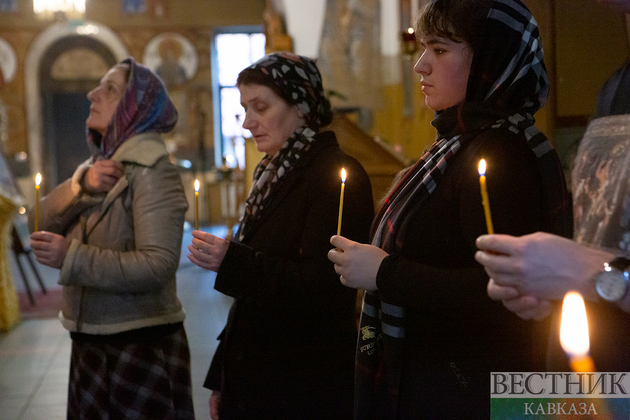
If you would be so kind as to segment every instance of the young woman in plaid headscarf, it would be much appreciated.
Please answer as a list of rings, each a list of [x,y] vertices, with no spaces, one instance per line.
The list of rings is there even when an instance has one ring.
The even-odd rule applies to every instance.
[[[254,181],[235,241],[230,242],[202,231],[194,231],[189,257],[195,264],[217,272],[215,290],[236,298],[204,385],[213,391],[210,401],[212,419],[335,419],[352,418],[354,351],[356,342],[355,291],[340,284],[332,264],[328,261],[329,239],[337,227],[342,166],[347,172],[342,231],[356,240],[368,240],[373,211],[370,181],[360,164],[340,149],[334,133],[323,129],[332,119],[330,105],[324,94],[320,74],[314,62],[308,58],[288,53],[276,53],[264,57],[240,73],[237,82],[246,116],[242,127],[250,130],[258,150],[266,153],[254,172]]]
[[[535,128],[533,115],[545,102],[549,88],[537,23],[520,0],[434,0],[423,9],[416,34],[425,50],[414,68],[421,76],[426,105],[437,111],[433,123],[438,132],[437,140],[393,188],[385,200],[373,224],[371,245],[360,244],[335,235],[331,243],[344,252],[332,250],[329,255],[344,284],[365,290],[357,350],[355,418],[490,418],[490,371],[531,371],[544,365],[544,347],[536,342],[547,334],[535,331],[535,324],[519,318],[486,296],[487,274],[474,258],[476,237],[486,232],[477,168],[481,158],[488,162],[487,181],[495,232],[518,234],[543,230],[568,236],[571,225],[570,203],[559,159],[544,135]]]
[[[177,121],[177,113],[161,80],[149,69],[128,58],[111,68],[87,97],[91,103],[86,129],[92,157],[78,167],[72,178],[53,189],[40,203],[39,226],[42,230],[31,234],[33,250],[39,263],[60,269],[59,284],[63,285],[63,302],[59,318],[72,337],[67,419],[194,419],[189,348],[183,324],[185,313],[177,296],[175,275],[179,262],[185,212],[188,206],[178,170],[170,161],[161,133],[170,131]]]

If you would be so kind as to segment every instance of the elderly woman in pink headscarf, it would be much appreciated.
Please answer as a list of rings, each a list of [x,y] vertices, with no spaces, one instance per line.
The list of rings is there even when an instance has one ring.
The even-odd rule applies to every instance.
[[[191,388],[189,347],[183,325],[185,314],[177,295],[175,274],[178,267],[185,214],[188,207],[178,170],[170,162],[161,133],[171,131],[177,120],[177,113],[160,79],[147,68],[128,58],[110,69],[88,96],[91,103],[89,116],[86,122],[88,143],[93,156],[79,166],[72,177],[55,188],[41,201],[39,225],[42,230],[31,234],[32,247],[39,263],[60,269],[59,284],[63,285],[63,302],[59,317],[64,327],[71,332],[72,346],[67,414],[68,419],[107,418],[194,419]]]

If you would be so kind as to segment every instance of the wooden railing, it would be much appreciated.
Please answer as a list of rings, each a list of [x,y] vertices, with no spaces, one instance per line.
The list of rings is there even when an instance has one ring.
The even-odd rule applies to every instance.
[[[365,169],[371,180],[375,204],[380,201],[389,189],[396,174],[407,166],[406,160],[401,156],[393,151],[389,145],[375,138],[364,131],[347,116],[341,113],[336,113],[332,123],[328,128],[335,132],[338,141],[342,149],[349,155],[357,159]]]

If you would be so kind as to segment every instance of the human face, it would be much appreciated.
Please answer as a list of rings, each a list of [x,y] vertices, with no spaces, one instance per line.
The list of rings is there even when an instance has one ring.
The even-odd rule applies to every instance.
[[[87,96],[91,103],[90,109],[90,113],[86,121],[87,127],[95,130],[102,134],[104,134],[115,113],[118,104],[123,96],[126,87],[125,70],[119,67],[114,67],[107,72],[105,76],[101,79],[100,84],[89,92]]]
[[[281,98],[267,86],[256,84],[241,84],[239,88],[241,99],[241,104],[245,110],[245,119],[243,123],[243,128],[251,132],[257,146],[257,150],[272,156],[278,152],[287,139],[299,128],[305,124],[296,105],[290,105]]]
[[[422,76],[421,86],[425,97],[425,102],[428,107],[436,111],[440,111],[463,102],[466,96],[466,90],[472,59],[472,51],[466,43],[458,43],[452,40],[434,35],[429,35],[421,38],[420,43],[424,47],[424,51],[414,67],[414,71]]]

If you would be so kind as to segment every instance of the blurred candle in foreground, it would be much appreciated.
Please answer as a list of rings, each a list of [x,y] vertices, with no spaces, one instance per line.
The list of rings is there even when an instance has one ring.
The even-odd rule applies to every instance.
[[[485,159],[481,159],[479,163],[478,170],[480,178],[479,179],[481,189],[482,203],[484,210],[488,234],[494,234],[490,210],[488,195],[486,185],[486,175],[485,177],[486,169],[486,163]]]
[[[199,228],[199,205],[198,201],[199,193],[199,188],[200,184],[198,179],[196,179],[194,183],[195,193],[195,229],[198,230]]]
[[[345,187],[346,173],[345,168],[342,168],[341,173],[341,181],[342,179],[341,188],[340,198],[339,209],[338,220],[337,235],[340,235],[341,231],[342,217],[343,208],[344,194]]]
[[[41,179],[42,178],[40,173],[37,173],[35,181],[36,194],[35,207],[35,208],[34,231],[38,231],[39,206],[39,191],[40,187]]]
[[[571,367],[574,372],[596,372],[593,361],[589,355],[590,348],[588,326],[584,301],[581,295],[576,292],[568,292],[564,298],[562,309],[560,332],[560,341],[563,349],[569,357]]]

